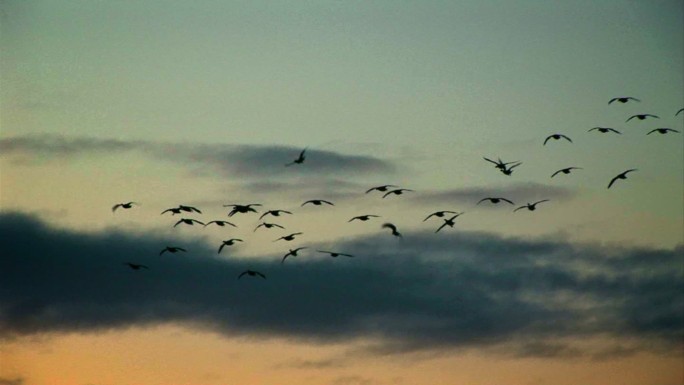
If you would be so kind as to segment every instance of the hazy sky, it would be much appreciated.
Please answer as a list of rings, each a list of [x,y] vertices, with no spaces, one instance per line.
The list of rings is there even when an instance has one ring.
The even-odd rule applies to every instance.
[[[0,385],[240,384],[608,384],[684,384],[684,135],[684,75],[684,4],[680,1],[244,1],[9,1],[0,4]],[[229,220],[238,227],[173,225],[180,219]],[[523,162],[508,177],[482,157]],[[228,215],[227,204],[261,203],[257,213]],[[425,218],[437,210],[464,212],[450,229],[440,217]],[[367,189],[386,183],[414,190],[397,196]],[[197,206],[203,214],[159,214],[180,204]],[[222,240],[239,237],[243,242],[217,253]],[[248,268],[265,273],[267,279],[237,276]],[[285,209],[294,214],[259,218],[268,209]],[[327,199],[335,206],[300,205],[308,199]],[[478,203],[484,197],[505,197],[515,203]],[[403,235],[400,240],[380,225],[393,222]],[[627,169],[638,169],[606,189],[612,178]],[[262,221],[280,224],[286,229],[254,229]],[[365,222],[348,220],[363,213],[381,216]],[[626,120],[634,114],[655,114],[660,119]],[[285,168],[305,147],[306,161]],[[112,212],[112,205],[130,201],[141,204]],[[513,209],[546,198],[534,211]],[[188,252],[159,254],[167,246],[180,246]],[[124,262],[147,264],[148,270],[132,271]],[[616,129],[622,134],[587,131],[596,126]],[[308,247],[283,262],[283,255],[295,247]],[[294,232],[303,233],[291,242],[275,239]],[[582,168],[550,178],[555,171],[572,166]],[[355,255],[332,258],[317,249]],[[569,136],[569,140],[543,140],[557,133]],[[641,100],[607,103],[625,95]],[[679,130],[662,135],[655,128]]]

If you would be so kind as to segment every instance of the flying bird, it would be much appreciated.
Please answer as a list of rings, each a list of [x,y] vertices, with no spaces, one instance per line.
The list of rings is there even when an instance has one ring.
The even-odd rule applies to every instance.
[[[181,223],[193,226],[195,222],[199,224],[204,225],[204,223],[198,220],[187,218],[182,218],[173,226],[175,227]]]
[[[296,257],[299,250],[307,249],[307,247],[300,247],[293,250],[294,249],[289,249],[289,252],[282,257],[281,263],[284,263],[285,259],[289,256],[291,256]]]
[[[266,276],[263,274],[257,271],[250,270],[246,270],[239,275],[238,278],[239,279],[246,274],[253,277],[258,276],[264,279],[266,279]]]
[[[317,252],[329,254],[331,257],[335,258],[339,256],[354,257],[353,255],[349,254],[342,253],[329,251],[319,250],[317,250]]]
[[[167,212],[171,212],[173,214],[171,215],[181,214],[181,209],[179,208],[170,208],[163,211],[162,211],[160,215],[162,215]]]
[[[252,206],[256,207],[257,206],[261,206],[261,204],[249,204],[245,205],[237,204],[232,204],[228,205],[223,205],[223,207],[233,207],[233,208],[228,214],[229,218],[237,213],[245,213],[252,212],[257,213],[257,212]]]
[[[611,180],[607,188],[609,189],[613,184],[613,183],[619,179],[627,179],[627,175],[628,173],[633,171],[637,171],[637,169],[629,169],[619,174],[613,178]]]
[[[385,193],[382,198],[384,198],[392,194],[397,195],[401,195],[405,192],[410,192],[414,191],[414,190],[402,188],[399,189],[391,190]]]
[[[674,115],[677,116],[681,113],[684,112],[684,108],[683,108],[679,110],[678,110],[676,114]]]
[[[131,208],[135,205],[139,205],[139,203],[135,202],[129,202],[125,203],[121,203],[115,204],[112,208],[112,212],[115,212],[119,207],[125,209],[129,209]]]
[[[444,219],[444,223],[434,232],[436,233],[440,231],[440,230],[446,226],[452,227],[455,225],[455,221],[454,220],[458,217],[464,213],[459,213],[455,215],[448,219]]]
[[[597,130],[602,133],[613,132],[619,134],[621,134],[621,132],[612,128],[604,127],[595,127],[587,131],[590,132],[594,130]]]
[[[654,132],[657,132],[661,134],[665,134],[668,132],[672,132],[679,133],[680,131],[668,128],[655,128],[657,129],[652,130],[646,134],[649,135]]]
[[[501,202],[502,201],[506,202],[510,204],[514,204],[515,203],[505,198],[499,197],[488,197],[482,199],[477,203],[478,205],[484,201],[488,201],[487,200],[494,204],[497,204]]]
[[[453,211],[448,211],[444,210],[446,211],[438,211],[430,214],[422,221],[424,222],[426,221],[433,216],[441,218],[445,216],[445,215],[449,213],[453,214],[457,214],[457,212]]]
[[[300,232],[296,232],[298,233],[293,233],[279,238],[273,241],[274,242],[278,241],[279,240],[291,241],[294,240],[297,235],[300,235],[304,233]]]
[[[572,171],[570,170],[579,169],[583,169],[579,167],[568,167],[559,170],[555,172],[551,175],[552,178],[559,173],[568,174]]]
[[[228,221],[220,220],[212,220],[204,225],[204,227],[205,227],[213,223],[221,227],[225,227],[227,225],[234,227],[238,227],[236,225]]]
[[[649,117],[655,118],[659,118],[658,116],[650,114],[636,114],[627,119],[626,122],[628,122],[634,118],[636,118],[639,120],[644,120]]]
[[[123,264],[126,265],[130,267],[131,269],[136,270],[140,270],[141,268],[148,269],[149,269],[149,267],[145,265],[127,262]]]
[[[305,154],[306,148],[305,149],[301,151],[297,159],[293,160],[292,162],[285,165],[287,167],[288,167],[295,164],[302,164],[306,158]]]
[[[507,168],[504,165],[504,168],[500,169],[501,172],[506,175],[510,176],[512,173],[514,168],[522,164],[522,162],[517,162],[519,163],[516,163]]]
[[[387,184],[389,185],[384,185],[373,187],[367,190],[366,193],[367,194],[371,192],[372,191],[376,191],[385,192],[389,190],[387,189],[394,187],[399,187],[395,185]]]
[[[632,97],[615,97],[617,98],[613,98],[607,103],[610,104],[616,101],[617,101],[624,104],[631,100],[638,102],[640,102],[640,100],[636,98]]]
[[[175,253],[180,251],[184,252],[188,251],[186,249],[179,247],[167,246],[158,254],[161,255],[165,252]]]
[[[225,246],[231,246],[235,244],[235,242],[243,242],[243,240],[242,239],[234,238],[230,238],[232,239],[225,240],[223,241],[218,250],[218,253],[220,253]]]
[[[314,205],[319,206],[325,203],[326,204],[331,205],[335,206],[334,205],[332,202],[325,200],[317,199],[313,199],[315,200],[309,200],[301,204],[303,205],[300,206],[303,206],[307,204],[308,203],[310,203]]]
[[[547,199],[543,199],[545,200],[538,201],[532,204],[528,203],[526,205],[518,207],[513,211],[515,212],[521,209],[526,208],[530,211],[532,211],[536,210],[536,205],[540,203],[550,201]]]
[[[572,140],[568,137],[566,135],[560,134],[552,134],[545,138],[543,145],[545,145],[550,139],[559,140],[562,138],[572,143]]]
[[[188,212],[202,213],[200,210],[195,207],[191,206],[180,205],[179,204],[178,209],[183,211]]]
[[[254,230],[254,232],[261,227],[266,227],[264,228],[269,229],[275,227],[283,229],[286,229],[282,226],[274,223],[272,223],[262,222],[264,223],[260,223]]]
[[[397,228],[394,224],[390,223],[384,223],[382,226],[382,228],[387,228],[391,230],[393,235],[397,237],[402,237],[401,232],[400,234],[397,230]]]
[[[292,212],[284,210],[269,210],[267,211],[261,215],[259,219],[262,219],[264,216],[269,215],[269,214],[277,217],[284,213],[285,214],[292,214]]]
[[[506,166],[510,164],[516,163],[519,161],[508,162],[504,162],[499,158],[498,157],[498,161],[494,161],[485,157],[483,157],[484,159],[485,160],[494,164],[495,166],[495,168],[502,170],[506,169]]]
[[[377,217],[381,217],[377,215],[368,214],[364,215],[356,216],[352,218],[347,222],[351,222],[354,220],[367,221],[371,218]]]

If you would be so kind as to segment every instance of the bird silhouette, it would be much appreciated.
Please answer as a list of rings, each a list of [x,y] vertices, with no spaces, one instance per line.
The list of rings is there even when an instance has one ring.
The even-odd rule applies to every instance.
[[[621,134],[621,132],[612,128],[604,127],[595,127],[593,128],[588,130],[588,132],[590,132],[594,130],[597,130],[602,133],[615,132],[613,133]]]
[[[276,217],[280,216],[282,214],[292,214],[292,212],[284,210],[269,210],[267,211],[261,215],[259,219],[261,219],[265,216],[268,215],[272,215]]]
[[[262,223],[261,223],[255,227],[254,232],[258,229],[262,227],[264,227],[267,229],[269,229],[275,227],[282,229],[286,229],[282,226],[274,223],[270,223],[264,222]]]
[[[295,164],[302,164],[305,160],[306,158],[305,153],[307,148],[305,148],[305,149],[301,151],[297,159],[296,159],[290,163],[289,163],[284,166],[288,167]]]
[[[551,139],[558,140],[562,138],[572,143],[572,140],[568,137],[566,135],[560,134],[552,134],[545,138],[543,145],[544,145]]]
[[[627,174],[630,172],[637,171],[637,169],[629,169],[619,174],[613,178],[611,180],[609,183],[607,188],[609,189],[614,183],[616,181],[619,179],[627,179]]]
[[[607,103],[610,104],[616,101],[617,101],[624,104],[631,100],[638,102],[640,102],[640,100],[636,98],[632,97],[616,97],[611,99],[609,99],[611,100]]]
[[[335,258],[339,256],[354,257],[353,255],[349,254],[342,253],[329,251],[321,250],[317,250],[317,252],[329,254],[331,257]]]
[[[401,195],[405,192],[410,192],[414,191],[414,190],[402,188],[399,189],[391,190],[385,193],[382,198],[384,198],[388,196],[393,194],[396,195]]]
[[[512,173],[514,168],[522,164],[522,162],[517,162],[519,163],[516,163],[507,168],[505,167],[499,170],[504,174],[510,176]]]
[[[167,246],[162,250],[160,251],[159,255],[161,255],[165,252],[175,253],[180,251],[184,252],[188,251],[186,249],[179,247]]]
[[[294,240],[297,235],[299,235],[304,234],[301,232],[296,232],[298,233],[293,233],[279,238],[273,241],[274,242],[281,240],[290,241]]]
[[[323,204],[334,205],[332,202],[325,200],[319,199],[315,199],[313,200],[309,200],[301,204],[302,207],[307,204],[310,203],[314,205],[319,206]]]
[[[162,215],[167,212],[171,212],[173,214],[171,215],[181,214],[181,211],[183,211],[179,208],[170,208],[163,211],[162,211],[160,215]]]
[[[126,265],[130,267],[131,269],[136,270],[140,270],[141,268],[148,269],[149,269],[149,267],[145,265],[132,263],[128,262],[125,262],[124,265]]]
[[[442,218],[447,214],[452,213],[450,214],[454,214],[458,213],[454,211],[449,211],[443,210],[445,211],[440,211],[434,212],[428,215],[423,221],[424,222],[426,221],[430,218],[434,216],[437,217]]]
[[[372,191],[376,191],[385,192],[389,190],[387,189],[394,187],[399,187],[395,185],[387,184],[389,185],[384,185],[373,187],[367,190],[366,193],[367,194],[371,192]]]
[[[228,221],[220,220],[213,220],[211,221],[206,223],[204,226],[205,227],[213,223],[221,227],[225,227],[227,225],[238,228],[237,227],[235,224],[234,224]]]
[[[540,203],[550,201],[547,199],[543,199],[545,200],[538,201],[532,204],[528,203],[526,205],[518,207],[513,211],[515,212],[521,209],[527,208],[529,211],[533,211],[536,210],[536,205]]]
[[[263,274],[257,271],[250,270],[246,270],[239,275],[238,278],[239,280],[242,276],[246,275],[254,277],[258,276],[264,279],[266,279],[266,276]]]
[[[243,242],[243,240],[242,239],[234,238],[230,238],[232,239],[225,240],[223,241],[218,250],[218,253],[221,253],[222,249],[226,246],[231,246],[235,244],[235,242]]]
[[[487,200],[494,204],[497,204],[501,202],[502,201],[506,202],[510,204],[514,204],[515,203],[505,198],[499,197],[488,197],[480,200],[477,204],[478,205],[484,201],[488,201]]]
[[[195,224],[193,223],[197,223],[201,225],[204,225],[204,223],[198,220],[193,219],[189,218],[181,218],[180,220],[175,223],[174,227],[182,223],[184,224],[191,225],[191,226]]]
[[[672,132],[679,133],[680,131],[668,128],[656,128],[647,133],[647,135],[649,135],[654,132],[657,132],[661,134],[665,134],[668,132]]]
[[[135,202],[127,202],[125,203],[121,203],[115,204],[112,208],[112,212],[115,212],[118,208],[129,209],[133,207],[135,205],[139,205],[139,203]]]
[[[178,208],[179,209],[186,212],[193,212],[201,214],[202,212],[198,209],[195,207],[191,206],[179,205]]]
[[[508,162],[504,162],[499,158],[498,157],[498,161],[494,161],[488,158],[484,157],[483,156],[484,160],[485,160],[495,165],[495,168],[502,170],[506,169],[506,166],[510,164],[517,163],[519,162],[517,161]]]
[[[459,213],[447,219],[443,219],[444,221],[444,223],[434,232],[436,233],[446,226],[453,227],[455,224],[455,219],[464,213]]]
[[[401,233],[399,232],[398,232],[397,228],[394,224],[390,223],[384,223],[382,226],[382,228],[387,228],[391,230],[393,235],[397,237],[402,237]]]
[[[552,178],[559,173],[568,174],[572,171],[570,170],[579,169],[583,169],[579,167],[568,167],[559,170],[555,172],[551,175]]]
[[[626,122],[628,122],[634,118],[636,118],[639,120],[644,120],[649,117],[654,118],[659,118],[658,116],[650,114],[636,114],[627,119]]]
[[[230,204],[228,205],[223,205],[223,207],[233,207],[233,208],[228,214],[229,217],[231,217],[237,213],[245,213],[252,212],[257,213],[257,211],[251,206],[258,207],[256,206],[261,206],[261,204],[249,204],[245,205],[237,204]]]
[[[284,263],[285,259],[289,256],[291,256],[296,257],[299,250],[307,249],[307,247],[300,247],[293,250],[294,249],[289,249],[289,252],[282,257],[281,263]]]
[[[679,110],[678,110],[675,115],[676,116],[677,116],[681,113],[684,112],[684,108],[683,108]]]
[[[356,216],[352,218],[347,222],[352,222],[353,220],[368,221],[370,218],[381,217],[377,215],[368,214],[364,215]]]

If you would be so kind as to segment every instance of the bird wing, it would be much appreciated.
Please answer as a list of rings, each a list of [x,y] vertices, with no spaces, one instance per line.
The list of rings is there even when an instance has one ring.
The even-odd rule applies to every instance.
[[[632,116],[625,121],[628,122],[632,119],[638,116],[636,115],[634,115]]]
[[[551,175],[552,178],[556,175],[562,172],[563,172],[564,169],[560,169],[562,170],[559,170],[555,172]]]
[[[446,226],[448,222],[446,220],[435,232],[435,233],[439,232],[442,228]]]
[[[161,255],[165,252],[168,251],[168,248],[166,248],[162,250],[159,254],[160,255]]]
[[[253,273],[263,278],[264,279],[266,279],[266,276],[263,274],[259,272],[256,271]]]
[[[684,108],[683,108],[679,110],[678,110],[676,114],[674,115],[677,116],[681,113],[684,112]]]
[[[607,188],[609,189],[618,178],[619,180],[619,175],[611,179]]]
[[[541,203],[549,201],[548,199],[543,199],[545,200],[541,200],[536,202],[532,204],[533,206],[538,204]]]
[[[561,135],[561,137],[567,140],[572,143],[572,140],[568,137],[565,135]]]
[[[489,200],[491,200],[491,198],[484,198],[477,202],[478,205],[484,201]]]
[[[117,208],[123,205],[119,204],[115,204],[112,208],[112,212],[116,211]]]
[[[485,160],[494,164],[498,166],[500,163],[494,161],[485,157],[483,157],[484,159]]]
[[[650,114],[646,114],[644,115],[648,117],[659,118],[659,116],[654,115]]]
[[[646,134],[649,135],[654,132],[658,131],[658,129],[654,129],[650,131]]]
[[[382,226],[382,228],[388,228],[392,230],[392,231],[396,231],[397,230],[396,226],[391,223],[384,223]]]
[[[384,198],[391,194],[396,193],[397,190],[393,190],[389,191],[383,195],[383,199]]]
[[[629,97],[627,98],[633,100],[637,102],[641,102],[641,100],[633,97]]]
[[[617,98],[613,98],[607,103],[609,104],[613,103],[615,101],[619,99]]]
[[[240,279],[243,275],[247,274],[247,271],[242,272],[240,275],[239,273],[238,279]]]
[[[423,221],[424,222],[431,217],[437,214],[438,213],[440,212],[436,212],[434,213],[433,213],[427,216]]]
[[[545,145],[548,141],[549,140],[554,136],[552,135],[551,135],[547,137],[546,138],[544,141],[543,145]]]
[[[515,212],[521,209],[526,208],[529,206],[521,206],[517,208],[513,211]]]
[[[199,224],[204,225],[204,223],[198,220],[194,219],[192,219],[192,221]]]
[[[331,205],[334,205],[332,202],[324,200],[321,200],[321,202]]]
[[[217,253],[220,253],[224,247],[225,245],[225,243],[222,243],[219,248]]]

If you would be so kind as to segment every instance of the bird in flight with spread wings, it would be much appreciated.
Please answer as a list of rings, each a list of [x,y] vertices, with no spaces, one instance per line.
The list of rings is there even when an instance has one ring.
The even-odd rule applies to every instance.
[[[638,102],[640,102],[640,100],[636,98],[632,97],[616,97],[609,100],[608,104],[612,104],[613,102],[617,101],[624,104],[631,100]]]
[[[502,170],[506,169],[506,166],[510,164],[518,163],[518,161],[507,162],[503,162],[499,157],[498,160],[499,161],[494,161],[488,158],[484,157],[483,156],[484,160],[485,160],[495,165],[495,168]]]
[[[130,201],[132,202],[121,203],[115,204],[112,208],[112,212],[115,212],[118,208],[129,209],[133,207],[135,205],[140,205],[139,203]]]
[[[644,120],[647,118],[659,118],[658,116],[650,114],[637,114],[632,116],[625,121],[628,122],[633,119],[636,118],[639,120]]]
[[[321,250],[317,250],[317,252],[329,254],[331,257],[335,258],[339,256],[354,257],[353,255],[349,254],[342,253],[329,251]]]
[[[267,228],[265,229],[270,229],[274,227],[276,227],[282,229],[286,229],[282,226],[274,223],[261,222],[263,223],[261,223],[255,227],[254,232],[256,232],[256,230],[262,227]]]
[[[300,248],[293,249],[289,249],[289,252],[282,257],[281,263],[284,263],[285,259],[289,256],[291,256],[296,257],[298,252],[301,250],[309,248],[307,247],[298,247]]]
[[[264,279],[266,279],[266,277],[264,274],[257,271],[251,270],[246,270],[239,275],[238,278],[239,280],[242,276],[246,275],[254,277],[258,276]]]
[[[213,223],[221,227],[225,227],[227,225],[234,227],[238,227],[236,225],[228,221],[220,220],[213,220],[211,221],[206,223],[204,226],[205,227]]]
[[[617,180],[622,179],[627,179],[627,174],[634,171],[637,171],[637,169],[629,169],[619,174],[613,178],[611,180],[609,183],[607,188],[609,189]]]
[[[302,207],[307,204],[309,204],[309,203],[317,206],[321,206],[323,204],[334,206],[335,205],[331,202],[326,200],[319,199],[315,199],[313,200],[309,200],[301,204]]]
[[[277,217],[281,215],[282,214],[292,214],[292,212],[284,210],[277,209],[275,210],[269,210],[262,214],[259,219],[261,219],[265,216],[267,215],[271,215]]]
[[[149,267],[145,265],[132,263],[128,262],[125,262],[124,265],[126,265],[130,267],[131,269],[135,270],[139,270],[143,268],[145,269],[149,269]]]
[[[531,204],[529,203],[523,206],[521,206],[515,209],[514,212],[526,208],[530,211],[532,211],[536,210],[536,205],[541,203],[549,201],[548,199],[544,199]]]
[[[348,222],[351,222],[355,220],[366,221],[367,221],[371,218],[381,217],[379,215],[367,214],[366,215],[362,215],[356,216],[350,219]]]
[[[680,131],[674,129],[668,128],[657,128],[648,132],[646,135],[649,135],[654,132],[658,132],[660,134],[665,134],[669,132],[679,133]]]
[[[568,137],[566,135],[560,134],[552,134],[545,138],[543,145],[545,145],[550,139],[559,140],[562,138],[563,139],[565,139],[571,143],[572,143],[572,140]]]
[[[617,134],[621,134],[621,132],[612,128],[604,127],[595,127],[593,128],[588,130],[588,132],[590,132],[594,130],[598,130],[599,132],[604,133],[613,132]]]
[[[261,206],[261,204],[249,204],[245,205],[237,204],[231,204],[227,205],[223,205],[223,207],[233,207],[231,211],[228,214],[229,218],[237,213],[245,213],[252,212],[257,213],[257,212],[253,207]]]
[[[384,185],[373,187],[367,190],[366,193],[367,194],[373,191],[377,191],[384,192],[388,191],[389,188],[397,187],[399,186],[388,184],[386,185]]]
[[[165,252],[175,253],[180,251],[182,252],[186,252],[187,250],[183,248],[179,247],[170,246],[166,246],[163,250],[160,251],[159,255],[161,255]]]
[[[393,194],[396,195],[401,195],[405,192],[413,192],[414,190],[402,188],[399,189],[391,190],[385,193],[382,198],[384,198],[388,196]]]
[[[304,233],[300,232],[296,232],[298,233],[294,233],[284,236],[283,236],[273,241],[274,242],[281,240],[290,241],[294,240],[297,235],[300,235]]]
[[[242,239],[234,238],[230,238],[232,239],[225,240],[223,241],[218,250],[218,253],[221,253],[222,249],[226,246],[231,246],[235,244],[235,242],[243,242],[243,240]]]
[[[173,226],[175,227],[181,223],[186,224],[191,226],[195,224],[193,223],[197,223],[201,225],[205,225],[204,223],[198,220],[189,218],[182,218]]]
[[[582,169],[582,168],[572,166],[574,167],[569,167],[561,169],[555,172],[551,175],[552,178],[556,175],[560,173],[567,174],[569,174],[572,170],[577,169]]]
[[[434,232],[436,233],[446,226],[453,227],[455,224],[455,219],[464,213],[459,213],[447,219],[443,219],[444,221],[444,223]]]
[[[480,200],[477,204],[478,205],[483,202],[485,201],[489,201],[494,204],[497,204],[501,202],[502,201],[506,202],[510,204],[514,204],[515,203],[505,198],[499,197],[488,197]]]
[[[447,214],[457,214],[457,212],[444,210],[445,211],[440,211],[434,212],[428,215],[423,221],[424,222],[428,220],[430,218],[434,216],[440,218],[446,217],[444,216]]]
[[[382,226],[382,228],[387,228],[391,230],[393,235],[397,237],[402,237],[401,233],[397,230],[397,228],[394,224],[390,223],[384,223]]]
[[[295,164],[302,164],[305,160],[306,158],[305,153],[307,149],[308,148],[306,148],[302,150],[297,158],[290,163],[289,163],[284,166],[288,167]]]

